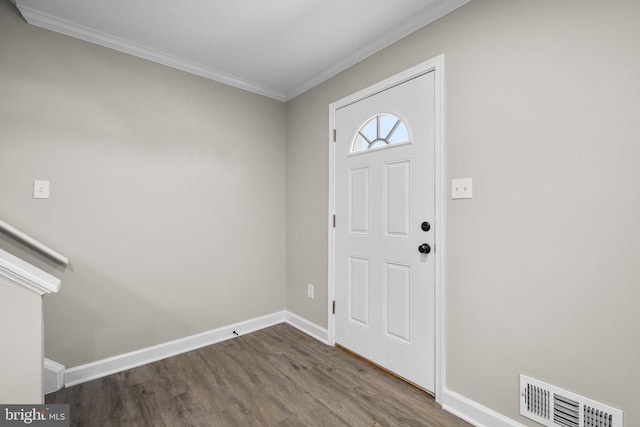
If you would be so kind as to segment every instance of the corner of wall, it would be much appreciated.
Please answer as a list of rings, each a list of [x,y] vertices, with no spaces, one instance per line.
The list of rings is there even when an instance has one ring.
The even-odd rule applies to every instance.
[[[44,394],[52,393],[61,389],[64,387],[64,378],[65,366],[58,363],[49,359],[45,358],[44,361]]]

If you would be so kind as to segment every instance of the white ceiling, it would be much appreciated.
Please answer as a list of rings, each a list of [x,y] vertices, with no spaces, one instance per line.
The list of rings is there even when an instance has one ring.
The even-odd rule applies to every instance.
[[[31,24],[92,42],[277,99],[285,101],[294,97],[403,37],[466,3],[471,0],[109,0],[16,0],[16,4],[27,21]]]

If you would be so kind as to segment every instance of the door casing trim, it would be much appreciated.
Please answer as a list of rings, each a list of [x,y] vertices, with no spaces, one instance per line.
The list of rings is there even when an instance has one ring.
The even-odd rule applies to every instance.
[[[435,388],[436,402],[441,403],[445,382],[446,363],[445,353],[445,273],[444,269],[445,247],[445,193],[444,129],[444,53],[330,104],[329,110],[329,182],[328,243],[328,302],[327,306],[328,320],[328,344],[335,347],[335,326],[333,310],[333,302],[335,298],[335,229],[333,225],[333,216],[335,212],[335,145],[334,141],[335,115],[337,110],[429,72],[434,72],[435,118],[435,151],[434,155],[435,171],[435,219],[434,223],[435,239],[435,285]]]

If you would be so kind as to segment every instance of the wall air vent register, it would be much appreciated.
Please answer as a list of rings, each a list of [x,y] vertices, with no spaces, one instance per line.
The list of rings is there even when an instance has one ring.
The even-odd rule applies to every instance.
[[[556,427],[623,427],[623,412],[619,410],[606,405],[528,377],[520,374],[520,414],[545,426]]]

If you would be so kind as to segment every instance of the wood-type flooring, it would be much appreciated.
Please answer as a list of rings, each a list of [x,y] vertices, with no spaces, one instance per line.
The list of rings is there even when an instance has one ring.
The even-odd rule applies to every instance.
[[[287,324],[281,324],[170,358],[61,390],[46,396],[46,403],[70,403],[71,426],[282,426],[396,426],[461,427],[470,425],[440,408],[432,397],[358,358],[338,349],[323,344]]]

